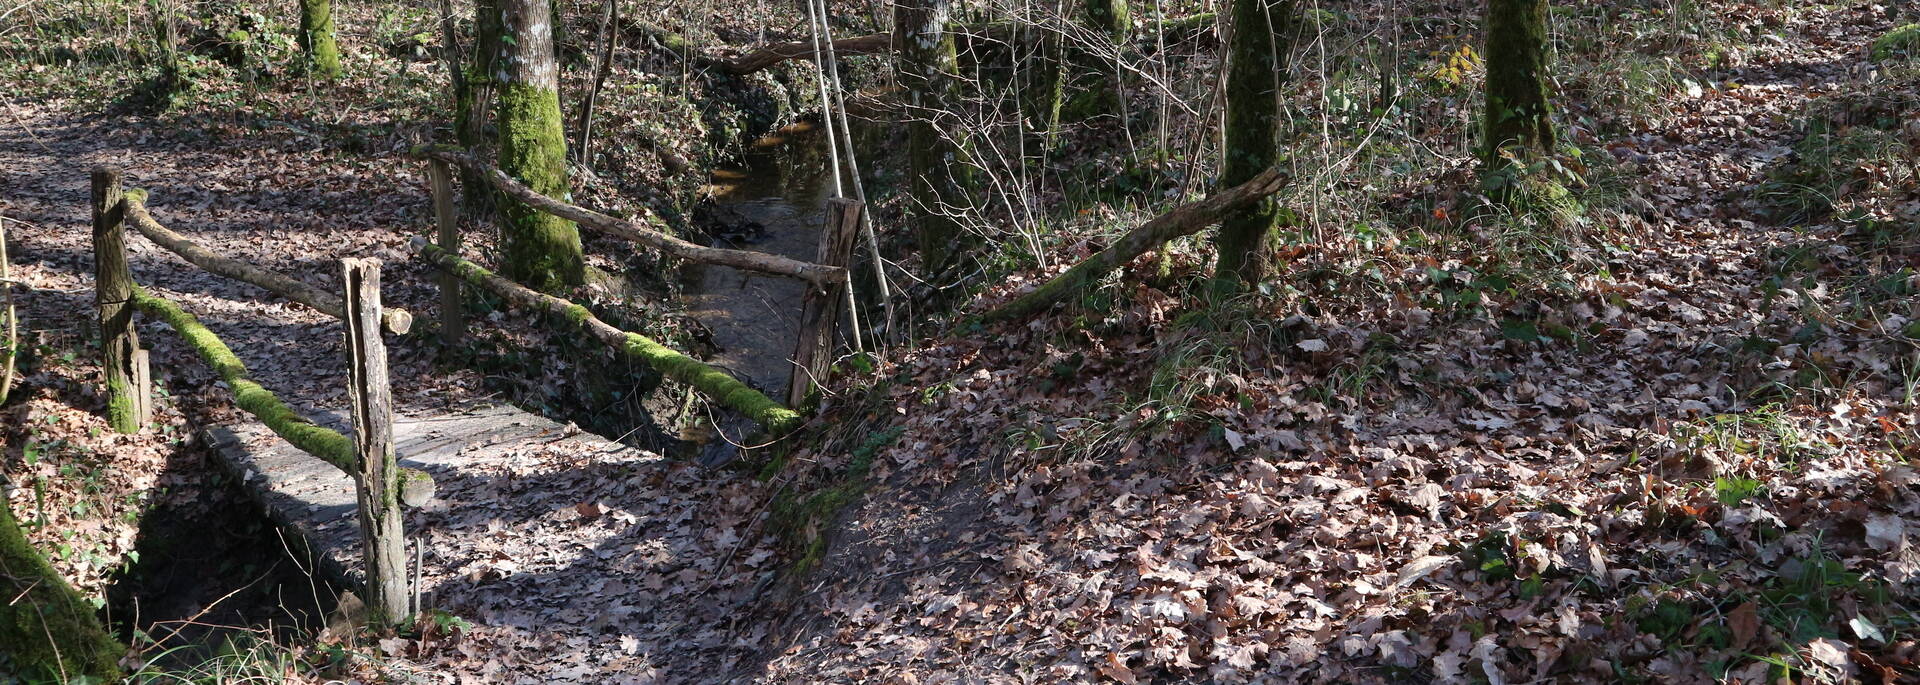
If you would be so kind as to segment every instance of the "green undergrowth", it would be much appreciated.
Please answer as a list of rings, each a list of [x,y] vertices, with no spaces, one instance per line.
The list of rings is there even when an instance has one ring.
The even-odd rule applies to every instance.
[[[1915,181],[1920,155],[1906,140],[1902,128],[1920,104],[1920,68],[1902,67],[1878,83],[1857,85],[1847,92],[1822,98],[1808,105],[1799,124],[1802,135],[1792,146],[1792,154],[1775,164],[1757,191],[1775,220],[1788,224],[1819,222],[1850,208],[1896,203]]]

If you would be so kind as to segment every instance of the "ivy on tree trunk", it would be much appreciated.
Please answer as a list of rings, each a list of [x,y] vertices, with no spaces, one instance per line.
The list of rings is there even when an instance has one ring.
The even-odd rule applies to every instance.
[[[1226,188],[1242,184],[1274,165],[1280,158],[1277,136],[1279,86],[1285,79],[1297,9],[1297,0],[1234,0],[1226,97],[1225,148],[1219,187]],[[1215,281],[1227,288],[1256,284],[1264,279],[1272,264],[1268,243],[1280,211],[1277,202],[1270,196],[1226,216],[1216,237],[1217,257]]]
[[[550,3],[546,0],[500,0],[504,34],[513,38],[501,41],[497,72],[501,81],[496,116],[500,133],[499,168],[510,176],[543,195],[558,198],[569,197],[564,130],[558,99],[558,66],[552,45]],[[511,278],[548,293],[584,283],[583,253],[577,228],[572,222],[538,210],[516,200],[503,198],[503,233],[506,241],[504,270]]]

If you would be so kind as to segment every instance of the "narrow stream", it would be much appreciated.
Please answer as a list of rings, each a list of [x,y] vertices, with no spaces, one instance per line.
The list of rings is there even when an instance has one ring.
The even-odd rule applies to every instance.
[[[832,191],[824,138],[813,123],[800,123],[785,127],[751,144],[742,165],[717,170],[708,189],[713,205],[698,217],[714,237],[714,246],[773,253],[809,262],[816,261],[825,204]],[[771,396],[782,399],[792,373],[792,359],[804,286],[794,279],[743,272],[730,267],[690,265],[684,292],[687,313],[707,327],[719,352],[709,361],[730,371]]]

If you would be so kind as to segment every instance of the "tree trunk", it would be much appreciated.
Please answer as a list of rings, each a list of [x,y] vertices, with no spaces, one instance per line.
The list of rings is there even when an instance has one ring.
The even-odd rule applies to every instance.
[[[476,0],[476,30],[471,64],[464,71],[460,84],[456,86],[455,133],[458,144],[470,154],[489,157],[489,139],[486,130],[491,121],[490,115],[497,84],[494,65],[501,48],[502,24],[501,13],[496,0]],[[483,221],[493,216],[496,208],[496,199],[489,185],[480,175],[462,168],[463,203],[468,217]]]
[[[0,649],[10,657],[18,675],[32,682],[118,682],[122,676],[117,662],[127,651],[109,635],[84,597],[70,586],[26,540],[4,497],[0,497],[0,595],[5,597],[0,606]]]
[[[341,68],[336,42],[330,0],[301,0],[301,12],[300,41],[308,56],[308,66],[312,75],[326,80],[339,76]]]
[[[1279,85],[1285,80],[1297,7],[1296,0],[1284,0],[1271,4],[1266,0],[1234,0],[1229,72],[1226,92],[1225,149],[1219,186],[1228,188],[1245,182],[1274,165],[1279,158],[1277,137]],[[1271,266],[1270,240],[1278,213],[1277,201],[1269,197],[1233,212],[1224,219],[1216,238],[1217,254],[1215,282],[1226,289],[1256,284],[1265,278]]]
[[[502,171],[541,194],[562,199],[569,195],[563,122],[558,99],[558,67],[551,40],[550,3],[545,0],[501,0],[501,14],[506,32],[514,40],[502,42],[497,70],[502,80],[498,95],[497,119],[500,132],[499,165]],[[510,199],[504,201],[505,271],[510,277],[548,293],[584,283],[584,261],[577,227],[571,222]]]
[[[937,275],[956,263],[979,241],[968,233],[961,219],[961,212],[971,204],[972,177],[964,135],[953,112],[960,100],[955,45],[952,34],[946,30],[952,0],[901,0],[895,4],[895,42],[897,77],[906,92],[910,117],[908,145],[911,211],[926,273]]]
[[[1551,151],[1557,138],[1551,120],[1552,109],[1547,90],[1546,39],[1547,0],[1488,0],[1485,22],[1486,103],[1480,152],[1484,165],[1489,168],[1502,166],[1503,150],[1522,158]]]
[[[1121,97],[1121,74],[1112,52],[1117,52],[1129,45],[1133,26],[1130,13],[1126,0],[1085,0],[1083,8],[1087,25],[1107,42],[1096,50],[1081,50],[1077,60],[1084,79],[1091,77],[1091,81],[1083,81],[1086,87],[1076,89],[1075,102],[1068,106],[1070,118],[1081,119],[1117,113],[1124,104]]]

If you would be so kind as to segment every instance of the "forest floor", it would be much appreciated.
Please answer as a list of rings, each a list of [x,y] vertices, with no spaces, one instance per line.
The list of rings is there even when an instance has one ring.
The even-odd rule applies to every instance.
[[[1920,345],[1916,239],[1886,229],[1920,213],[1910,170],[1865,169],[1862,184],[1893,182],[1893,198],[1853,220],[1786,221],[1766,208],[1768,183],[1802,138],[1810,102],[1861,90],[1910,104],[1915,80],[1870,82],[1862,47],[1890,26],[1857,3],[1795,10],[1735,3],[1782,38],[1665,102],[1660,123],[1584,144],[1624,164],[1636,204],[1580,255],[1598,265],[1557,293],[1509,279],[1468,257],[1436,258],[1409,245],[1340,243],[1296,249],[1280,277],[1295,291],[1211,306],[1154,287],[1123,285],[1114,306],[937,338],[890,354],[873,380],[842,388],[773,481],[633,452],[582,454],[562,444],[533,445],[501,471],[454,484],[467,508],[418,511],[408,523],[428,539],[430,576],[470,626],[457,637],[376,635],[366,669],[426,680],[553,682],[835,681],[1302,680],[1767,679],[1770,672],[1873,679],[1915,676],[1920,497]],[[158,430],[131,438],[106,432],[86,347],[91,291],[86,168],[111,163],[148,191],[156,218],[207,246],[323,285],[337,283],[335,257],[384,257],[388,305],[433,312],[432,278],[402,247],[429,224],[417,166],[314,144],[301,121],[263,130],[217,123],[185,128],[138,116],[77,114],[64,102],[5,102],[0,128],[0,199],[37,359],[7,414],[6,470],[19,483],[84,464],[101,474],[98,490],[12,491],[13,510],[41,512],[32,533],[69,577],[98,592],[139,535],[134,513],[162,498],[197,499],[191,429],[236,419],[211,373],[159,324],[141,324],[167,391]],[[316,413],[343,405],[344,369],[338,323],[197,270],[138,238],[130,240],[135,280],[193,310],[297,410]],[[446,365],[424,339],[389,343],[401,413],[430,413],[495,399],[478,372]],[[966,307],[978,312],[1039,281],[1033,272],[1015,276]],[[778,575],[795,564],[813,569],[798,588]],[[1913,150],[1920,131],[1896,125],[1891,135]],[[1458,229],[1474,239],[1493,228],[1469,219]],[[507,312],[489,326],[538,327]]]

